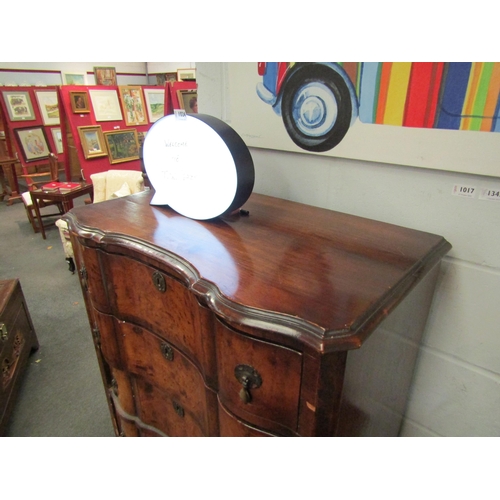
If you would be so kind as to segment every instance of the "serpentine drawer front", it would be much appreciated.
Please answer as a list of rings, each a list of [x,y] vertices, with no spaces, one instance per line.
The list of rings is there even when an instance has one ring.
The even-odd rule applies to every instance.
[[[441,259],[452,247],[440,236],[255,194],[250,197],[243,212],[208,221],[194,221],[167,208],[150,206],[151,191],[97,204],[76,208],[66,214],[93,338],[116,435],[126,436],[300,436],[397,435],[403,418],[419,344],[431,303]]]

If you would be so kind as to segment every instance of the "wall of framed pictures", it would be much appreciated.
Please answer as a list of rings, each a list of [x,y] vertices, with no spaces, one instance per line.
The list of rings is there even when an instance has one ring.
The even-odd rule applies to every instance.
[[[88,182],[92,174],[115,168],[135,170],[142,170],[141,147],[151,126],[164,115],[173,113],[175,109],[183,109],[188,113],[197,113],[197,82],[168,82],[163,86],[122,85],[118,86],[80,85],[67,85],[48,87],[0,87],[0,101],[11,141],[24,169],[32,165],[48,162],[49,153],[54,153],[65,166],[66,180],[76,180],[75,175],[80,177],[80,171]]]
[[[64,134],[61,133],[62,125],[61,113],[59,104],[58,87],[0,87],[0,103],[5,129],[6,140],[12,153],[16,153],[24,170],[31,165],[46,163],[51,152],[57,155],[61,163],[66,163]]]

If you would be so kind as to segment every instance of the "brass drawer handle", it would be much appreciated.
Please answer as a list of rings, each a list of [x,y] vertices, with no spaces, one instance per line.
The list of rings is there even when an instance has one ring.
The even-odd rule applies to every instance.
[[[166,283],[165,278],[160,272],[156,271],[152,274],[152,279],[154,284],[158,291],[162,292],[163,294],[166,290]]]
[[[246,404],[250,403],[252,400],[252,396],[249,389],[254,389],[259,388],[262,384],[262,379],[260,375],[254,367],[247,365],[237,365],[234,371],[235,376],[238,382],[242,384],[242,388],[239,392],[239,396],[243,403]]]

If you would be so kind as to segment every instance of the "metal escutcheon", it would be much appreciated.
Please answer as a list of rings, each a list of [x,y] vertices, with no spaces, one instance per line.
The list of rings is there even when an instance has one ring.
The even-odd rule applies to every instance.
[[[249,389],[254,389],[259,388],[262,384],[262,379],[260,375],[254,367],[247,365],[237,365],[234,371],[235,376],[239,383],[243,386],[239,392],[239,396],[241,400],[244,404],[249,404],[252,400],[252,396]]]
[[[166,282],[164,277],[160,272],[156,271],[152,274],[152,279],[154,284],[158,291],[162,292],[162,293],[166,291]]]

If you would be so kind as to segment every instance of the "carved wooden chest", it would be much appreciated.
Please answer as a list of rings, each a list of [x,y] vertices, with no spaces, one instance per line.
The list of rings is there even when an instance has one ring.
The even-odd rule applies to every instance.
[[[352,436],[397,436],[404,414],[418,349],[431,302],[440,261],[451,245],[439,236],[253,193],[243,211],[224,218],[201,222],[182,217],[170,209],[150,206],[151,193],[146,192],[103,203],[74,209],[64,217],[69,223],[76,261],[116,434],[127,436]]]
[[[0,361],[2,372],[0,391],[0,435],[4,435],[8,422],[9,417],[14,405],[23,372],[28,361],[28,357],[31,351],[38,348],[38,343],[32,322],[19,280],[0,280]]]

